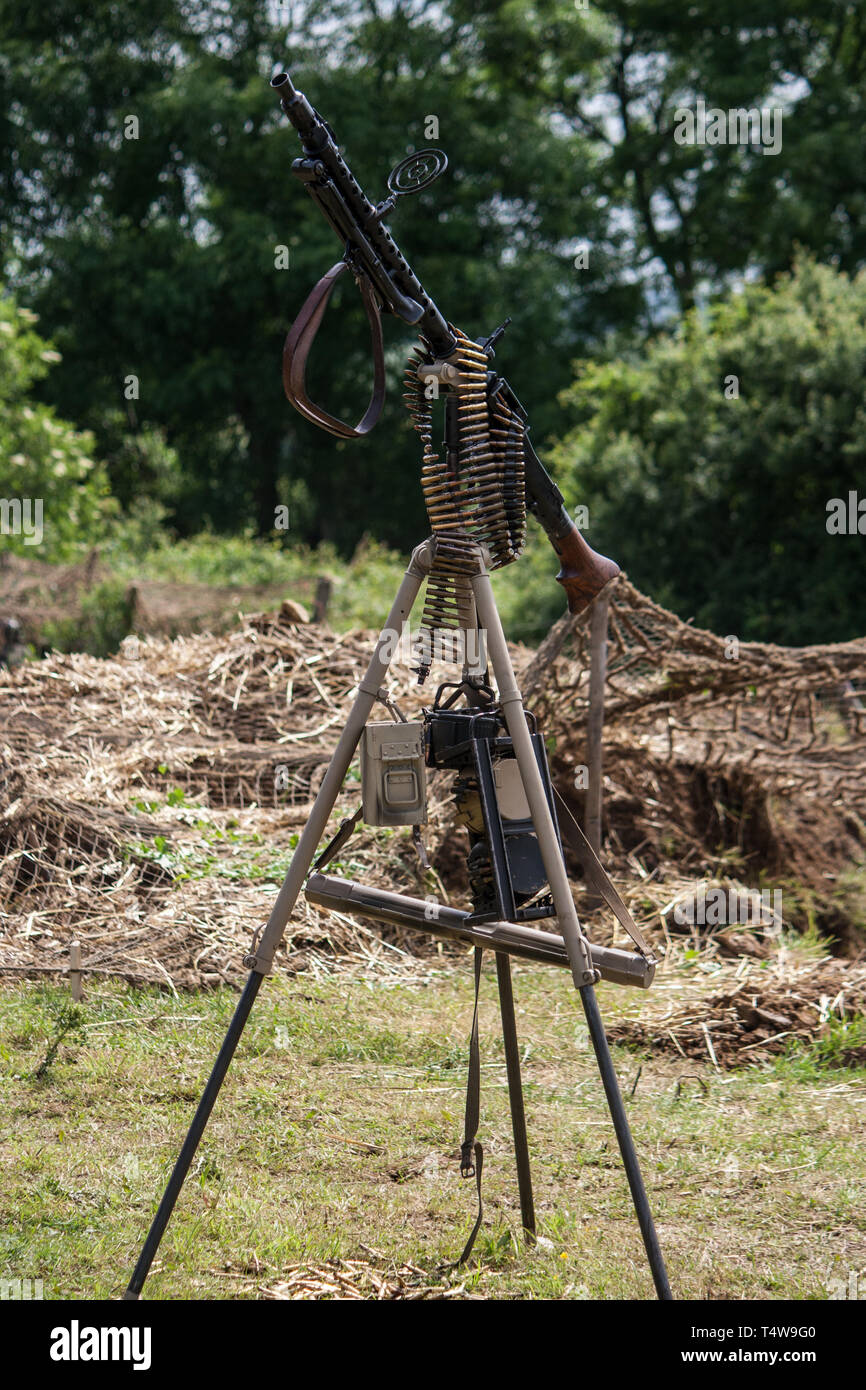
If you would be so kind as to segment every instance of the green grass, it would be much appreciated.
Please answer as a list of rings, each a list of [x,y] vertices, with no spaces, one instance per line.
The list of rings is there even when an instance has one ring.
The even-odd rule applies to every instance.
[[[367,538],[350,559],[340,557],[332,546],[324,544],[314,549],[307,546],[245,536],[227,537],[208,533],[174,542],[162,537],[159,544],[141,558],[131,555],[126,560],[131,576],[176,583],[200,583],[216,586],[259,586],[313,607],[318,579],[327,576],[334,584],[328,615],[329,622],[338,630],[376,625],[388,612],[408,559]]]
[[[393,985],[342,972],[325,979],[268,980],[263,988],[145,1291],[149,1298],[221,1298],[275,1280],[292,1263],[380,1251],[382,1262],[411,1260],[432,1274],[458,1254],[474,1218],[474,1187],[457,1176],[472,995],[468,959]],[[0,1146],[0,1277],[43,1278],[46,1298],[116,1297],[124,1287],[237,999],[230,991],[181,997],[90,982],[84,1003],[72,1009],[67,991],[30,984],[3,991],[0,1031],[0,1105],[6,1118]],[[862,1108],[866,1071],[836,1068],[832,1052],[797,1053],[764,1068],[724,1075],[693,1062],[614,1051],[627,1102],[675,1293],[692,1298],[825,1298],[829,1281],[865,1264]],[[489,963],[482,986],[482,1139],[485,1145],[485,1220],[466,1288],[489,1298],[651,1297],[651,1286],[578,1000],[562,972],[516,965],[515,983],[541,1248],[528,1252],[521,1241],[503,1055],[497,1032],[495,976]],[[600,1004],[607,1016],[637,1001],[603,985]]]
[[[40,640],[62,652],[83,650],[97,656],[110,656],[132,628],[133,616],[128,598],[130,583],[147,580],[178,584],[201,584],[218,588],[259,588],[255,603],[263,608],[277,608],[284,597],[299,601],[312,612],[319,580],[326,576],[333,582],[327,622],[337,631],[382,626],[410,558],[366,536],[350,558],[340,556],[330,544],[315,547],[247,536],[221,536],[208,532],[179,541],[160,528],[148,533],[120,525],[102,548],[103,559],[112,574],[81,597],[79,606],[65,618],[45,624]],[[512,565],[494,575],[494,587],[509,638],[536,644],[565,609],[565,594],[553,580],[559,564],[543,536],[533,529],[519,572]],[[228,606],[216,626],[229,628],[237,619],[237,607]],[[420,622],[420,607],[414,623]]]

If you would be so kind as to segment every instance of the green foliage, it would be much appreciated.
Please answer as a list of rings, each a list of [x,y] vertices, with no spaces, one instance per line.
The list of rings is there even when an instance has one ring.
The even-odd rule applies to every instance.
[[[634,582],[677,611],[718,632],[784,643],[842,640],[862,633],[862,598],[866,569],[862,536],[828,534],[828,502],[862,486],[866,456],[866,401],[862,392],[866,360],[866,272],[854,278],[806,259],[772,285],[751,285],[702,314],[692,311],[675,334],[654,339],[643,354],[578,364],[578,379],[562,400],[577,421],[556,450],[556,462],[569,490],[589,504],[593,544],[618,558]]]
[[[861,862],[855,864],[838,876],[833,897],[849,920],[862,930],[866,930],[866,862]]]
[[[339,629],[362,626],[375,626],[386,615],[406,565],[406,557],[365,536],[349,561],[342,559],[333,545],[324,543],[315,548],[304,545],[283,545],[276,540],[255,538],[250,531],[241,536],[221,536],[210,532],[177,541],[159,533],[147,554],[126,550],[120,562],[127,572],[178,583],[197,582],[221,586],[236,585],[283,589],[287,595],[311,605],[315,597],[317,579],[328,576],[334,585],[328,613],[328,622]]]
[[[69,1004],[57,996],[49,997],[47,1011],[53,1027],[45,1054],[33,1072],[33,1079],[37,1081],[47,1081],[50,1077],[51,1070],[61,1046],[70,1034],[78,1035],[79,1041],[83,1035],[84,1011],[75,1004]]]
[[[21,518],[11,511],[3,514],[3,547],[16,553],[56,562],[73,555],[81,544],[95,544],[117,513],[117,505],[110,496],[105,469],[93,459],[94,443],[92,434],[79,432],[48,407],[31,400],[33,387],[60,357],[32,328],[37,316],[18,305],[12,297],[0,291],[0,496],[8,503],[22,503]],[[40,507],[42,522],[37,524]]]
[[[59,652],[85,651],[94,656],[105,657],[114,653],[125,636],[131,631],[132,613],[128,585],[121,580],[108,579],[81,593],[78,611],[66,617],[43,622],[40,635],[43,643]]]
[[[833,1016],[828,1019],[823,1031],[817,1038],[810,1040],[792,1039],[783,1057],[776,1062],[774,1069],[782,1077],[792,1076],[805,1081],[820,1081],[829,1069],[855,1068],[860,1072],[866,1070],[866,1020],[859,1017],[844,1019]]]
[[[163,533],[157,532],[153,545],[138,571],[145,575],[176,583],[196,582],[214,585],[290,585],[313,561],[305,549],[297,551],[280,545],[279,541],[254,538],[251,528],[243,535],[225,536],[207,531],[195,536],[175,541]]]
[[[558,562],[545,535],[530,521],[527,536],[527,546],[519,561],[494,573],[492,582],[504,628],[510,640],[536,645],[566,609],[565,592],[555,580]]]
[[[185,484],[177,451],[168,446],[163,431],[147,423],[140,427],[130,402],[128,411],[113,410],[105,412],[98,420],[96,428],[100,443],[100,455],[105,461],[112,491],[123,509],[124,517],[154,527],[158,527],[184,490]]]
[[[342,559],[334,546],[325,542],[316,547],[282,545],[277,541],[257,538],[248,532],[242,536],[222,536],[210,532],[176,541],[158,532],[149,551],[126,549],[118,562],[125,572],[180,583],[198,582],[222,586],[237,585],[283,588],[286,594],[311,605],[319,577],[328,577],[334,586],[327,621],[338,630],[356,627],[375,627],[384,620],[406,566],[406,556],[365,536],[349,561]],[[517,641],[536,643],[565,609],[565,595],[555,580],[558,564],[545,537],[536,526],[530,526],[527,547],[520,562],[496,572],[492,580],[508,636]]]
[[[400,204],[393,230],[444,309],[474,335],[489,331],[509,313],[516,324],[500,355],[542,433],[556,424],[555,390],[567,384],[569,358],[612,320],[603,297],[615,282],[608,254],[600,249],[592,287],[570,264],[577,236],[604,244],[611,212],[593,196],[591,157],[583,136],[552,122],[546,103],[514,83],[509,67],[479,54],[476,36],[460,9],[400,8],[386,17],[334,0],[294,12],[291,37],[254,0],[233,0],[229,10],[151,0],[142,6],[98,0],[84,15],[35,10],[18,0],[1,0],[0,22],[6,43],[5,90],[15,121],[0,127],[0,181],[8,210],[4,257],[65,355],[61,373],[45,388],[56,406],[93,428],[123,504],[143,485],[133,458],[114,448],[112,419],[126,409],[125,382],[131,373],[141,384],[135,411],[139,427],[160,429],[184,460],[183,474],[162,494],[180,531],[273,529],[276,504],[291,504],[304,541],[333,541],[345,554],[365,531],[404,548],[425,530],[417,479],[419,448],[395,389],[374,440],[355,445],[333,440],[299,418],[285,403],[279,377],[282,338],[313,282],[340,254],[333,234],[288,171],[299,142],[277,107],[266,80],[291,39],[292,73],[333,125],[361,182],[377,200],[390,165],[424,143],[427,114],[436,114],[451,170],[430,192]],[[369,387],[369,345],[354,286],[348,285],[327,316],[310,370],[312,389],[338,410],[356,410]],[[414,335],[391,321],[388,348],[392,386]],[[616,291],[617,315],[633,321],[641,294]],[[519,7],[507,7],[501,23],[519,39],[527,23]],[[329,63],[321,62],[320,25],[329,32]],[[289,270],[274,265],[278,246],[290,250]],[[128,138],[128,117],[138,120],[135,138]],[[570,29],[584,23],[572,9]]]
[[[63,360],[25,388],[94,436],[54,439],[41,405],[29,403],[33,477],[4,478],[13,457],[30,455],[0,428],[1,486],[51,487],[51,558],[99,538],[111,554],[142,553],[164,520],[180,535],[256,532],[273,538],[276,505],[290,506],[293,545],[325,543],[348,556],[365,533],[403,551],[424,533],[417,446],[395,387],[411,332],[394,321],[386,324],[390,398],[376,435],[360,443],[332,439],[298,417],[284,401],[278,376],[282,339],[311,285],[340,252],[332,233],[288,170],[299,147],[266,82],[289,52],[294,77],[331,122],[363,186],[377,199],[390,164],[424,143],[448,152],[449,173],[419,198],[401,200],[391,225],[431,293],[475,337],[511,314],[514,323],[496,358],[529,412],[537,444],[563,433],[558,400],[576,354],[621,353],[587,381],[608,400],[606,457],[637,520],[625,532],[611,484],[580,473],[596,500],[593,540],[614,551],[656,595],[718,626],[795,641],[818,635],[851,631],[857,558],[810,545],[820,474],[837,467],[840,490],[858,464],[852,418],[860,398],[854,346],[840,381],[809,382],[808,344],[793,341],[788,381],[784,342],[774,333],[772,373],[735,310],[687,323],[667,354],[657,341],[645,359],[630,351],[649,330],[749,277],[790,269],[798,246],[853,276],[866,260],[866,198],[859,136],[866,58],[858,7],[827,0],[728,5],[599,0],[581,10],[570,0],[416,0],[383,9],[346,0],[303,0],[291,10],[240,0],[223,5],[175,0],[96,0],[85,9],[1,0],[0,273],[40,315]],[[343,414],[364,410],[371,369],[364,317],[351,283],[337,292],[309,371],[313,395]],[[776,107],[783,113],[782,148],[676,143],[677,111],[702,101],[716,109]],[[500,589],[520,635],[533,639],[562,606],[535,549],[515,579],[503,575]],[[721,418],[712,373],[746,359],[737,430]],[[646,393],[647,366],[675,376],[692,342],[691,395],[659,385],[676,403],[671,415]],[[729,507],[738,539],[715,567],[718,515]],[[704,452],[691,467],[681,462],[698,411]],[[755,472],[775,479],[753,508]],[[106,524],[116,512],[106,486],[123,509],[121,531]],[[578,245],[591,248],[588,268],[573,264]],[[792,556],[805,543],[811,558],[799,571]],[[289,269],[277,269],[276,248],[289,249]]]

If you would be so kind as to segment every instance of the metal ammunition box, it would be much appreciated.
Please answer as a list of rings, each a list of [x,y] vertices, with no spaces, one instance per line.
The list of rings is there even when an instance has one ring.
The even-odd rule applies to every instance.
[[[382,826],[421,824],[427,820],[426,775],[424,757],[424,725],[420,722],[369,723],[365,729],[361,744],[362,812],[366,824]]]

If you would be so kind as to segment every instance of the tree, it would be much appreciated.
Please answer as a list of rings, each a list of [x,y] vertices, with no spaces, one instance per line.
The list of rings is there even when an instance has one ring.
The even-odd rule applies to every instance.
[[[426,528],[417,479],[417,443],[399,399],[400,363],[414,336],[397,323],[388,324],[392,395],[384,421],[369,442],[348,446],[323,435],[289,410],[278,378],[282,337],[314,281],[341,254],[332,234],[288,171],[299,148],[265,81],[289,44],[295,77],[331,121],[360,180],[374,198],[383,195],[386,170],[411,148],[438,142],[449,152],[451,171],[428,193],[401,203],[393,227],[434,296],[472,335],[488,332],[510,313],[516,323],[498,358],[535,417],[537,438],[556,423],[555,390],[567,384],[569,359],[611,322],[598,287],[615,283],[601,256],[592,288],[572,263],[576,237],[602,241],[608,211],[594,206],[586,140],[551,126],[542,103],[517,93],[499,69],[478,63],[474,34],[433,3],[398,4],[383,18],[372,5],[330,3],[301,7],[291,30],[272,26],[256,0],[233,0],[231,9],[157,1],[98,0],[82,18],[59,6],[34,10],[19,0],[0,0],[0,25],[9,37],[3,79],[10,117],[0,141],[0,179],[10,200],[4,252],[20,289],[43,315],[65,358],[48,389],[56,405],[96,430],[118,492],[128,492],[127,457],[114,446],[119,409],[137,426],[161,426],[185,463],[173,500],[174,520],[185,531],[255,522],[262,534],[273,529],[276,504],[290,503],[292,535],[352,545],[365,529],[404,546]],[[370,370],[365,322],[350,288],[326,319],[312,385],[346,411],[361,400]],[[639,292],[615,292],[618,316],[639,305]],[[322,62],[317,25],[329,30],[328,62]],[[439,122],[438,140],[424,134],[430,115]]]
[[[850,639],[864,632],[863,593],[866,582],[866,397],[866,271],[851,279],[841,272],[806,259],[771,285],[751,285],[704,314],[691,310],[676,333],[655,338],[642,354],[580,365],[577,379],[563,399],[576,422],[557,450],[556,463],[572,495],[589,505],[592,541],[623,564],[634,582],[675,611],[723,634],[792,644]],[[844,501],[844,532],[833,521]],[[862,511],[851,510],[851,492],[862,501]]]
[[[852,273],[866,262],[866,193],[861,154],[866,66],[866,11],[847,0],[733,0],[721,7],[713,0],[694,0],[686,6],[665,0],[596,0],[581,9],[567,0],[455,0],[461,14],[476,29],[483,56],[493,66],[511,65],[513,86],[530,93],[591,142],[595,194],[619,210],[620,237],[634,238],[628,270],[645,284],[649,318],[690,308],[698,298],[755,269],[771,275],[790,267],[800,246]],[[696,110],[699,101],[713,111],[765,111],[768,139],[732,144],[728,127],[714,131],[724,143],[678,143],[678,111]]]
[[[0,291],[0,549],[52,562],[75,557],[82,542],[93,544],[104,538],[106,528],[116,516],[118,506],[110,497],[105,467],[94,458],[93,435],[77,431],[47,406],[33,402],[30,397],[34,384],[46,375],[60,355],[34,331],[35,314],[17,305],[12,297]]]
[[[497,359],[529,411],[537,446],[560,428],[555,394],[569,383],[569,363],[615,333],[620,344],[757,272],[789,268],[798,243],[853,274],[866,261],[866,224],[860,154],[866,27],[860,8],[843,0],[734,0],[722,10],[704,0],[683,7],[661,0],[596,0],[584,10],[569,0],[406,0],[381,8],[371,0],[303,0],[296,6],[264,6],[257,0],[95,0],[81,15],[58,0],[36,7],[19,0],[0,0],[0,191],[5,206],[0,248],[10,284],[40,313],[64,360],[41,388],[60,413],[94,430],[119,497],[147,486],[169,501],[178,529],[256,527],[270,533],[278,503],[290,505],[290,539],[331,539],[347,550],[366,529],[392,544],[407,546],[425,527],[417,478],[417,445],[395,389],[377,432],[360,445],[334,441],[300,419],[283,399],[278,375],[282,338],[308,290],[341,250],[288,169],[299,148],[265,81],[288,51],[296,79],[331,121],[358,176],[374,198],[383,193],[386,170],[411,148],[438,143],[449,153],[450,171],[428,192],[399,204],[392,226],[432,295],[475,337],[513,316]],[[314,391],[343,411],[364,409],[369,371],[365,321],[350,285],[326,317],[312,374]],[[749,144],[689,145],[676,142],[677,112],[700,101],[721,110],[780,106],[784,115],[782,148],[772,156]],[[183,471],[142,474],[121,438],[161,429],[183,460]],[[412,334],[389,322],[389,373],[394,385]]]

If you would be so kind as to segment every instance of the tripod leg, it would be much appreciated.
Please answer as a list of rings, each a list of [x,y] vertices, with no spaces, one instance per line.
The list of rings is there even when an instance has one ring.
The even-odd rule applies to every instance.
[[[212,1110],[264,976],[255,971],[251,971],[190,1127],[124,1296],[125,1300],[138,1299]]]
[[[673,1298],[648,1199],[600,1013],[594,986],[585,986],[579,991],[630,1188],[658,1298],[667,1302]]]
[[[308,821],[301,836],[290,866],[256,950],[256,968],[267,973],[285,929],[359,742],[363,730],[396,651],[398,643],[424,578],[432,563],[432,544],[427,541],[415,550],[379,639],[342,734],[323,780]]]
[[[520,1068],[520,1064],[509,955],[503,952],[495,952],[506,1063],[520,1202],[522,1227],[528,1241],[534,1241],[536,1228],[525,1114]]]
[[[521,695],[517,687],[511,660],[488,573],[484,569],[472,579],[479,623],[486,634],[487,645],[499,692],[499,698],[517,762],[560,928],[567,950],[575,984],[578,989],[595,981],[595,973],[587,941],[580,928],[560,847],[544,787],[536,761]]]
[[[299,842],[270,917],[262,933],[254,954],[244,960],[253,967],[161,1202],[124,1298],[138,1298],[205,1128],[264,976],[269,972],[276,951],[333,808],[366,723],[431,560],[432,549],[428,541],[415,550],[377,645]]]
[[[595,976],[588,944],[580,928],[555,828],[533,751],[525,713],[487,571],[483,567],[472,580],[480,626],[484,627],[503,711],[520,772],[560,928],[568,953],[574,980],[580,994],[626,1170],[658,1297],[665,1300],[672,1297],[650,1210],[594,991]]]

